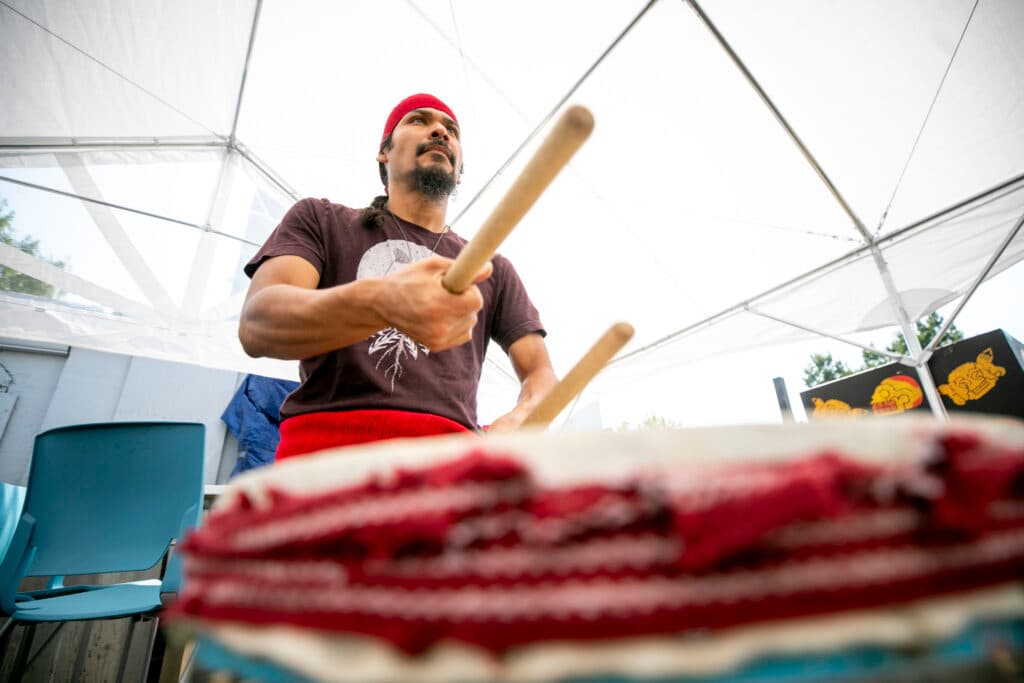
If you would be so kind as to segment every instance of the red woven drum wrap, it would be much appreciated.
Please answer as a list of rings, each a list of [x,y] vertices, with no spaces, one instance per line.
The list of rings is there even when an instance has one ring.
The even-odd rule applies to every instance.
[[[713,466],[680,466],[612,485],[540,486],[520,461],[480,449],[431,467],[395,471],[361,483],[314,495],[272,494],[271,504],[257,508],[244,504],[212,514],[202,528],[185,539],[187,581],[173,614],[257,624],[283,623],[325,631],[376,636],[411,654],[421,652],[443,639],[456,639],[495,652],[545,640],[574,641],[675,633],[892,604],[1011,581],[1024,570],[1024,450],[994,445],[971,434],[938,437],[928,461],[897,466],[866,465],[826,451],[788,462]]]

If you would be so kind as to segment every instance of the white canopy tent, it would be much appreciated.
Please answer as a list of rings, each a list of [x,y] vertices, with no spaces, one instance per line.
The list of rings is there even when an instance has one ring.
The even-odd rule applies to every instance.
[[[471,238],[564,106],[579,102],[592,110],[598,123],[590,140],[507,240],[501,251],[515,263],[545,319],[555,368],[564,373],[612,321],[629,320],[638,332],[630,347],[586,390],[590,399],[647,388],[675,368],[725,353],[818,336],[850,341],[865,330],[894,326],[903,330],[941,305],[966,303],[978,284],[1024,259],[1024,4],[1013,0],[865,0],[834,2],[744,0],[502,3],[430,0],[355,2],[259,0],[169,2],[0,0],[0,195],[15,213],[15,230],[39,240],[44,254],[67,262],[63,270],[0,243],[0,263],[60,288],[55,300],[0,292],[0,338],[64,344],[286,377],[296,375],[296,364],[246,358],[234,331],[247,282],[240,270],[291,203],[308,195],[361,207],[380,191],[374,155],[382,123],[395,102],[411,92],[432,92],[453,106],[462,126],[468,169],[449,217],[461,235]],[[492,418],[512,401],[518,388],[506,359],[497,348],[489,356],[481,392],[481,419]],[[930,353],[908,335],[913,364],[924,365]]]

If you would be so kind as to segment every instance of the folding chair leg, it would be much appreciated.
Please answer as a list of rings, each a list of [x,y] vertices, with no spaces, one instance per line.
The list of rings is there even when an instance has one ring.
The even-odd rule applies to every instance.
[[[123,683],[123,680],[130,652],[132,648],[133,638],[136,624],[139,618],[134,616],[130,618],[128,632],[125,639],[118,670],[117,679],[118,683]]]
[[[19,681],[23,679],[32,642],[37,624],[31,623],[26,623],[23,627],[23,635],[17,651],[11,672],[11,681]]]
[[[0,626],[0,666],[4,661],[11,637],[16,623],[14,619],[6,618],[2,626]]]
[[[162,657],[163,653],[162,639],[159,638],[159,618],[155,616],[142,616],[143,623],[152,624],[146,643],[146,647],[143,659],[142,658],[143,665],[142,669],[144,680],[150,680],[153,667],[153,658],[155,653]],[[161,640],[161,642],[158,650],[158,640]]]
[[[52,640],[57,637],[66,622],[57,622],[53,631],[49,634],[44,642],[38,647],[34,653],[30,653],[26,668],[30,667],[35,661],[46,649]]]
[[[88,645],[91,637],[94,621],[85,621],[79,640],[79,646],[72,675],[71,680],[75,681],[79,681],[84,670],[88,652]]]

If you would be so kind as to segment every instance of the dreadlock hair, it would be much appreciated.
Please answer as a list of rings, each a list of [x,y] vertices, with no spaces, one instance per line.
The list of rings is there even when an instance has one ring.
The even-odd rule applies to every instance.
[[[368,207],[362,209],[360,215],[360,220],[364,227],[371,228],[379,228],[383,225],[388,199],[387,195],[381,195],[374,198]]]
[[[360,216],[361,222],[365,227],[372,228],[380,228],[384,220],[385,209],[388,199],[387,195],[381,195],[374,198],[368,207],[362,209]],[[379,149],[380,153],[391,149],[393,145],[392,140],[392,135],[390,133],[382,142]],[[388,183],[388,175],[386,167],[383,163],[379,162],[379,175],[386,189]]]

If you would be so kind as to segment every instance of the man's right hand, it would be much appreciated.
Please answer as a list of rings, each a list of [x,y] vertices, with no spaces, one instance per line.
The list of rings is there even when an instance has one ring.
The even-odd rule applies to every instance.
[[[376,303],[377,312],[388,324],[404,333],[433,352],[440,351],[460,345],[470,340],[483,300],[477,284],[491,275],[494,266],[489,262],[482,267],[467,290],[458,294],[451,293],[442,285],[442,279],[454,261],[438,255],[405,266],[402,270],[384,278]]]
[[[354,344],[389,326],[395,327],[432,351],[440,351],[469,341],[483,299],[476,284],[490,276],[493,266],[489,261],[478,273],[472,286],[461,294],[453,294],[443,287],[442,280],[453,260],[435,256],[409,265],[394,274],[379,278],[370,278],[318,290],[319,273],[309,262],[297,256],[278,256],[263,262],[253,277],[239,321],[239,339],[250,356],[286,359],[304,359]]]

